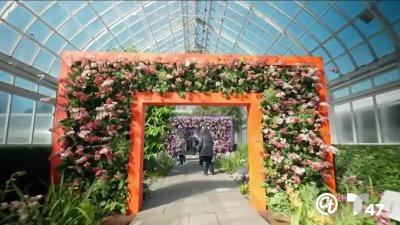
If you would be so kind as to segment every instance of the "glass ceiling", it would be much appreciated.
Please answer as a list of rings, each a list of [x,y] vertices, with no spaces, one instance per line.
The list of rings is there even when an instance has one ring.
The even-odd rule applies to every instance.
[[[302,2],[296,1],[208,1],[144,1],[140,2],[128,1],[0,1],[0,51],[57,78],[60,67],[60,53],[64,51],[97,51],[120,50],[133,44],[142,52],[165,52],[188,53],[192,52],[226,54],[306,55],[323,56],[328,81],[332,81],[358,68],[400,50],[400,1],[336,1],[332,2],[318,1]],[[338,73],[329,71],[329,69],[338,69]]]

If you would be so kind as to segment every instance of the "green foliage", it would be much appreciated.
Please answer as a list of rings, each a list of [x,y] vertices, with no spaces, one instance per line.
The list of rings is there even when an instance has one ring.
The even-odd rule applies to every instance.
[[[151,162],[152,166],[152,170],[145,171],[145,176],[148,177],[160,177],[167,176],[176,163],[176,160],[166,151],[162,151],[154,155]]]
[[[246,183],[240,185],[239,189],[241,194],[245,195],[248,194],[249,194],[250,190],[250,184],[246,182]]]
[[[282,191],[283,192],[278,192],[276,193],[272,196],[267,198],[267,201],[268,209],[276,212],[283,213],[288,213],[292,211],[293,209],[293,208],[289,200],[288,194],[286,192]]]
[[[224,154],[217,154],[214,159],[214,163],[216,167],[220,169],[220,170],[230,174],[234,173],[240,167],[248,167],[248,158],[247,145],[245,144],[238,144],[235,152],[228,153]]]
[[[94,185],[90,186],[84,193],[78,193],[72,186],[64,185],[63,178],[58,188],[51,182],[48,193],[44,196],[39,195],[39,196],[30,197],[21,191],[21,190],[15,183],[18,177],[23,175],[23,172],[19,172],[12,175],[10,179],[7,182],[4,193],[16,192],[21,200],[8,203],[2,203],[2,207],[0,209],[0,224],[19,225],[93,225],[100,224],[100,219],[101,215],[100,210],[97,204],[93,204],[93,200],[92,195],[95,188]],[[0,196],[0,202],[3,202],[4,196]]]
[[[170,122],[172,117],[175,116],[174,108],[170,106],[152,106],[146,108],[145,129],[145,134],[144,157],[144,170],[148,172],[152,173],[160,169],[156,157],[155,159],[156,154],[163,152],[166,149],[164,143],[165,136],[171,131],[172,127]],[[162,153],[160,157],[165,157]]]
[[[369,146],[363,145],[342,145],[337,146],[341,151],[340,155],[335,157],[335,170],[338,183],[342,183],[343,176],[356,175],[358,180],[368,183],[370,177],[377,191],[382,192],[385,190],[400,191],[400,146],[381,146],[373,145]],[[340,189],[343,189],[343,186],[339,186]]]
[[[211,115],[214,116],[231,116],[233,121],[233,129],[238,132],[239,131],[241,126],[246,122],[246,116],[244,111],[242,107],[225,107],[205,106],[198,106],[193,109],[192,115],[201,116]]]

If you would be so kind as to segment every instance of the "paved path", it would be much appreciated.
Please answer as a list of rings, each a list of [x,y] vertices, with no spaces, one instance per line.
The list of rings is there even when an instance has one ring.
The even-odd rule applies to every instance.
[[[214,175],[204,176],[202,170],[198,163],[198,159],[192,159],[191,156],[187,156],[187,162],[183,165],[176,165],[171,172],[169,176],[159,180],[152,184],[150,188],[152,191],[152,198],[145,203],[141,212],[136,216],[131,225],[241,225],[245,224],[256,225],[268,225],[254,209],[250,207],[249,201],[240,194],[238,186],[227,174],[221,173]]]

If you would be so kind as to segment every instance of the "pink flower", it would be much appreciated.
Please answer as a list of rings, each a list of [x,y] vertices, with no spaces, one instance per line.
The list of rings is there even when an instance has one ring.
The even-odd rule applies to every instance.
[[[185,81],[184,83],[187,87],[191,87],[192,86],[192,82],[190,81]]]
[[[82,92],[74,92],[73,95],[74,96],[78,98],[81,102],[83,102],[88,100],[88,96]]]
[[[178,83],[182,82],[182,80],[180,77],[176,78],[175,82],[176,81]]]
[[[292,178],[294,182],[299,184],[301,181],[299,176],[298,175],[294,175],[293,177],[292,175]]]
[[[290,168],[295,172],[295,173],[299,175],[303,175],[305,171],[305,169],[297,166],[295,165]]]
[[[275,164],[279,164],[282,163],[282,162],[284,158],[281,154],[282,153],[278,152],[276,153],[271,155],[271,157],[273,160]]]
[[[103,76],[102,78],[101,74],[96,74],[94,79],[93,82],[95,85],[100,86],[104,81]]]
[[[275,96],[276,94],[276,97],[280,98],[286,95],[284,92],[278,89],[278,91],[277,89]]]
[[[99,151],[96,151],[95,153],[94,160],[99,161],[101,157],[101,155]]]
[[[84,131],[80,131],[78,134],[79,137],[83,139],[92,132],[88,130],[82,130]]]
[[[81,164],[87,161],[88,159],[88,157],[86,156],[84,156],[75,161],[75,164]]]
[[[329,104],[325,102],[320,102],[319,105],[323,107],[329,107]]]
[[[84,147],[80,145],[78,145],[75,151],[76,154],[79,155],[83,155]]]
[[[89,162],[85,162],[83,166],[86,168],[89,168],[91,164]]]
[[[295,160],[300,160],[300,156],[296,153],[290,153],[289,156],[290,159]]]
[[[126,97],[120,92],[116,94],[116,98],[120,101],[121,101],[121,102],[125,100]]]
[[[302,134],[298,134],[296,138],[297,143],[298,142],[307,141],[308,139],[308,137],[304,134],[300,133]]]
[[[306,122],[311,125],[314,123],[314,119],[312,118],[308,118],[307,117]]]
[[[226,78],[227,80],[227,76],[228,77],[226,73],[221,73],[220,75],[221,79],[225,80]]]

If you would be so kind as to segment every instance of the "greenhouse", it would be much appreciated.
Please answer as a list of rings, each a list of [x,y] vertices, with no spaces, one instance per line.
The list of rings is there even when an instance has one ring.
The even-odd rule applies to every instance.
[[[0,224],[210,224],[293,224],[302,225],[349,224],[400,224],[400,1],[109,1],[19,1],[0,1]]]

